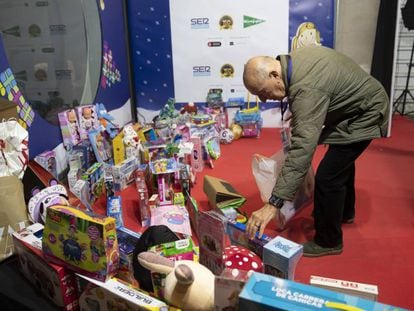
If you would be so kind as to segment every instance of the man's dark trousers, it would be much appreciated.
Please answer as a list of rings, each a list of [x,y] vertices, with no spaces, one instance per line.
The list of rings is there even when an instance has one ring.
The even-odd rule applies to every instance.
[[[355,212],[355,161],[368,146],[372,140],[370,140],[344,145],[330,145],[324,157],[319,164],[315,177],[314,206],[314,212],[315,228],[316,232],[314,240],[317,244],[323,247],[335,247],[342,244],[342,231],[341,227],[343,222],[354,218]]]

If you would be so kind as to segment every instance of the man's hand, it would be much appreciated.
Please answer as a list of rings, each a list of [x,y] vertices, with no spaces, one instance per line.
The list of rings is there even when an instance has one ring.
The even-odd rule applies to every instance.
[[[257,231],[259,231],[258,237],[261,238],[266,227],[271,220],[274,219],[282,225],[285,221],[284,217],[281,213],[279,209],[270,204],[265,204],[262,208],[252,213],[252,214],[248,221],[246,228],[246,233],[250,239],[254,238]]]

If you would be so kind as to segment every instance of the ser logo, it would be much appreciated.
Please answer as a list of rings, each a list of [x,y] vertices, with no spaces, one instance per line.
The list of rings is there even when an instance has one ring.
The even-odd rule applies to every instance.
[[[205,65],[201,65],[203,66],[193,66],[192,71],[193,69],[193,76],[210,76],[211,74],[211,66]]]
[[[191,28],[194,29],[205,29],[209,28],[209,23],[210,25],[209,18],[205,17],[196,17],[190,19],[191,24]]]

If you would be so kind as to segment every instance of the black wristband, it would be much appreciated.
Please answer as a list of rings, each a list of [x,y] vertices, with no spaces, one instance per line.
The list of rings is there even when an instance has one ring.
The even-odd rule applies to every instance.
[[[272,194],[270,198],[269,199],[268,203],[279,209],[281,209],[284,203],[284,201],[283,199],[276,196]]]

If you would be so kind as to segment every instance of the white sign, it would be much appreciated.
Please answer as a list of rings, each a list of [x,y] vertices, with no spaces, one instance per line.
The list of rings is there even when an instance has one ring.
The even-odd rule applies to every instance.
[[[205,102],[209,89],[222,89],[223,101],[231,97],[246,97],[247,93],[242,80],[243,66],[250,57],[261,55],[276,56],[283,53],[288,53],[289,47],[289,0],[263,0],[259,1],[239,0],[170,0],[171,33],[172,37],[172,52],[175,90],[175,98],[177,102]]]

